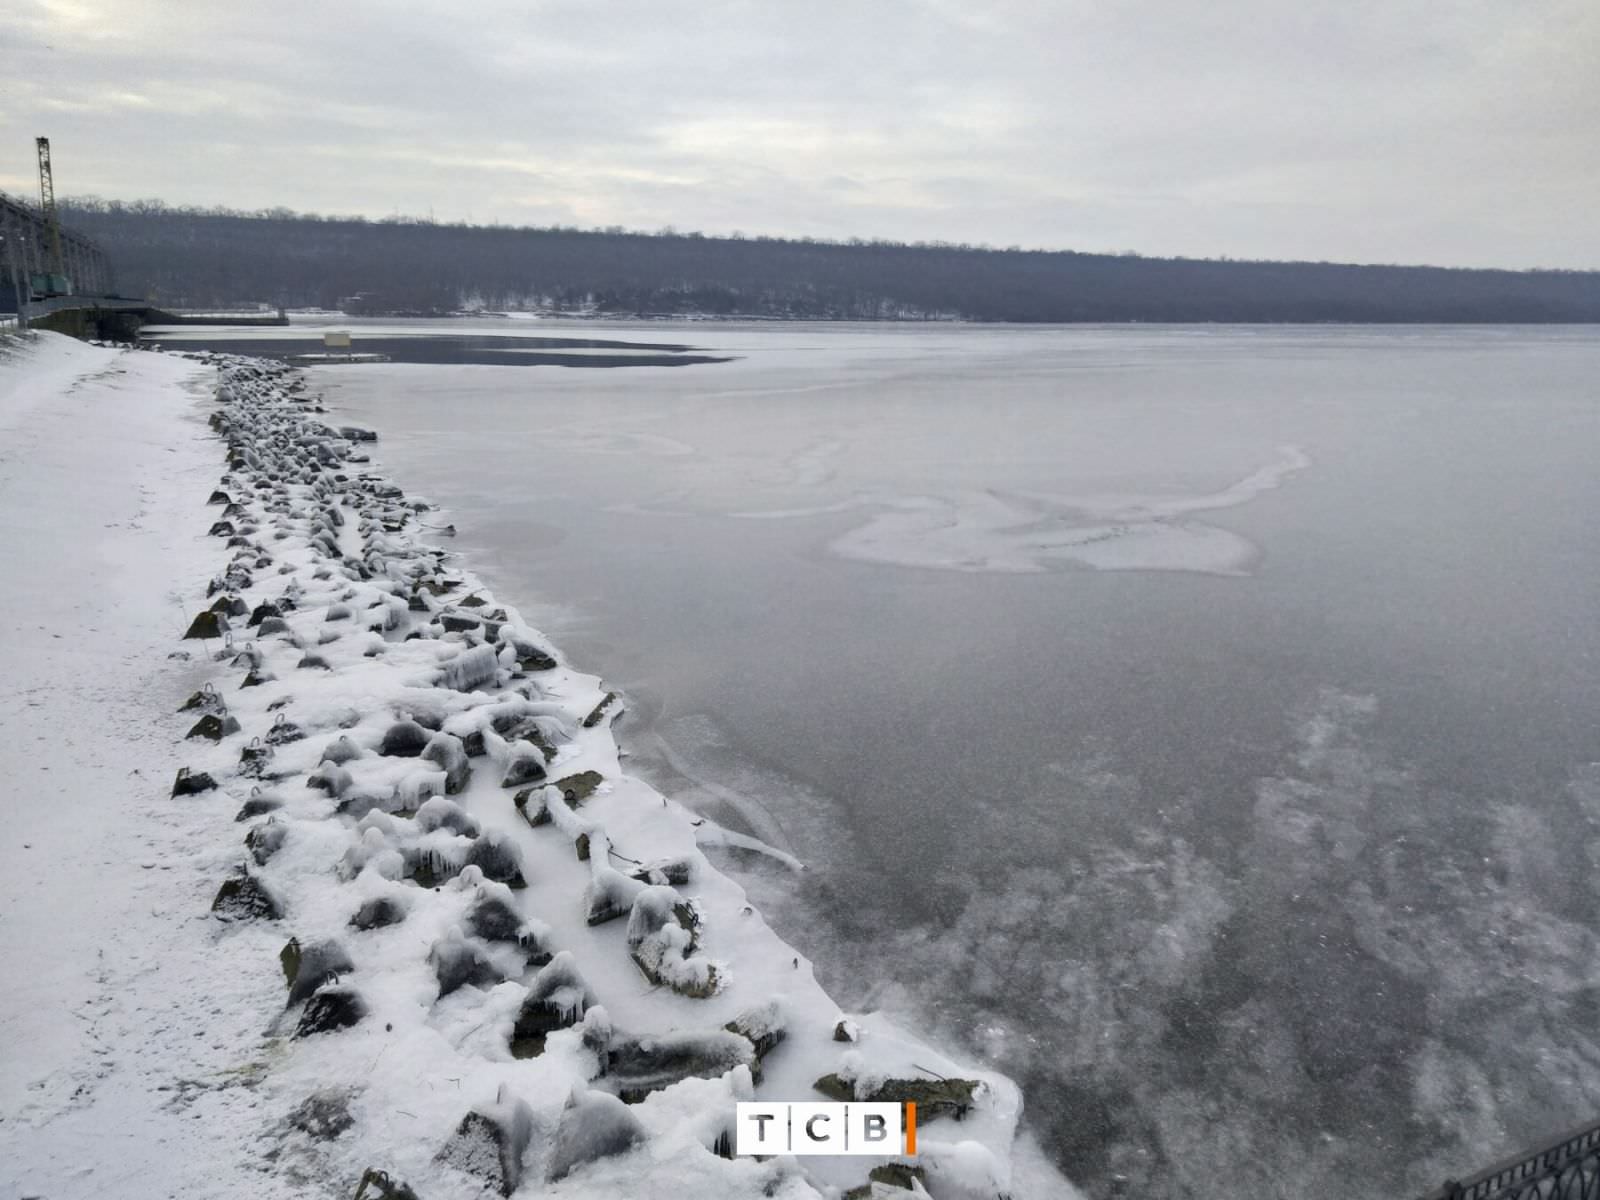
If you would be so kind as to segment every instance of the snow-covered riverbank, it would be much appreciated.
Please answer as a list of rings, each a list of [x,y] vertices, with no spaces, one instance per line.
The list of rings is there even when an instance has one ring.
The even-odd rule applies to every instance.
[[[925,1119],[916,1160],[934,1197],[994,1196],[1005,1190],[1021,1098],[1009,1081],[958,1065],[883,1021],[840,1013],[810,971],[697,847],[728,836],[624,773],[612,725],[626,702],[562,663],[539,633],[427,541],[428,514],[360,462],[362,445],[322,425],[277,366],[238,363],[218,368],[162,355],[108,352],[45,337],[0,364],[5,532],[12,614],[38,614],[6,648],[6,763],[24,864],[0,886],[8,961],[42,966],[10,975],[0,1011],[9,1043],[29,1046],[0,1076],[0,1182],[31,1195],[208,1195],[246,1178],[256,1194],[347,1195],[369,1167],[406,1181],[424,1200],[504,1190],[577,1196],[808,1196],[863,1184],[868,1159],[732,1160],[717,1154],[738,1098],[821,1099],[820,1078],[851,1080],[855,1095],[892,1097],[914,1079]],[[169,797],[179,765],[217,785]],[[89,1134],[110,1124],[131,1134],[120,1154]],[[187,660],[165,658],[196,619],[195,638]],[[227,440],[228,467],[202,424],[206,417]]]
[[[220,939],[208,912],[216,877],[238,858],[238,830],[213,807],[175,803],[166,794],[185,753],[175,707],[208,676],[210,664],[170,659],[186,608],[213,569],[219,550],[197,534],[195,500],[214,486],[218,459],[198,407],[215,374],[181,359],[149,354],[116,355],[51,334],[30,343],[0,337],[0,546],[6,631],[0,642],[0,769],[7,864],[0,883],[0,1194],[18,1197],[296,1195],[290,1183],[261,1176],[253,1148],[275,1120],[247,1080],[263,1053],[261,1003],[277,983],[268,930]]]

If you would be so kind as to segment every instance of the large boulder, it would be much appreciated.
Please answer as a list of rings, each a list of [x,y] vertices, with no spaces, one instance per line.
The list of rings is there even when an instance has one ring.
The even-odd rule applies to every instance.
[[[434,680],[435,686],[465,692],[469,692],[493,680],[499,668],[499,663],[495,646],[481,645],[463,651],[440,668]]]
[[[644,885],[608,866],[603,860],[604,854],[591,861],[591,880],[584,893],[585,917],[589,925],[600,925],[629,914],[636,897],[643,889]],[[577,844],[580,858],[589,857],[589,833],[580,833]]]
[[[346,734],[341,734],[326,746],[319,759],[319,763],[329,763],[341,765],[363,757],[364,751]]]
[[[513,841],[498,830],[492,830],[472,842],[462,866],[477,866],[486,878],[519,890],[527,886],[521,851]]]
[[[529,743],[514,743],[507,762],[502,783],[502,787],[516,787],[545,780],[546,775],[546,760],[540,748]]]
[[[263,602],[255,607],[250,613],[247,622],[247,627],[255,627],[261,625],[267,618],[281,618],[283,613],[279,606],[272,602]]]
[[[929,1195],[923,1186],[926,1176],[925,1168],[907,1163],[891,1162],[875,1166],[868,1171],[868,1183],[846,1191],[840,1200],[892,1200],[904,1193],[910,1193],[910,1200]]]
[[[521,669],[530,672],[551,670],[557,667],[557,661],[550,652],[520,634],[502,629],[501,644],[511,649]]]
[[[287,824],[274,818],[251,828],[246,835],[245,843],[257,865],[265,865],[268,860],[279,851],[286,842],[289,828]]]
[[[555,1135],[546,1174],[551,1183],[562,1179],[583,1165],[605,1158],[627,1153],[647,1140],[646,1131],[636,1116],[618,1099],[605,1093],[580,1089],[574,1090],[563,1109]]]
[[[592,728],[600,724],[602,720],[607,720],[614,716],[617,710],[616,705],[620,698],[616,692],[608,691],[603,698],[587,716],[583,719],[582,724],[584,728]]]
[[[283,807],[283,800],[278,796],[262,792],[257,787],[243,804],[234,819],[237,823],[277,811]]]
[[[323,984],[336,981],[338,977],[354,969],[354,965],[346,951],[337,942],[325,940],[302,945],[298,938],[292,938],[279,953],[289,991],[286,1007],[292,1007],[310,998]]]
[[[436,1160],[474,1176],[503,1196],[509,1196],[517,1190],[525,1175],[525,1161],[534,1135],[535,1119],[531,1107],[502,1086],[493,1104],[481,1106],[468,1113],[436,1156]]]
[[[429,739],[421,754],[423,759],[439,767],[446,775],[446,795],[455,795],[464,790],[472,774],[467,753],[461,739],[441,730],[433,734]]]
[[[355,989],[341,985],[323,987],[308,1000],[294,1035],[298,1038],[349,1027],[364,1019],[368,1012],[366,1003]]]
[[[285,713],[279,712],[268,732],[263,739],[267,744],[274,747],[291,744],[304,739],[305,735],[302,729],[288,718]]]
[[[766,1004],[743,1011],[725,1025],[723,1029],[744,1037],[751,1043],[759,1060],[763,1059],[786,1037],[786,1020],[776,1000]]]
[[[353,776],[347,768],[331,762],[324,762],[306,778],[306,786],[311,789],[325,791],[331,798],[339,798],[345,795],[353,785]]]
[[[980,1081],[960,1078],[938,1079],[893,1079],[873,1080],[865,1086],[858,1086],[857,1081],[835,1072],[819,1078],[813,1085],[816,1090],[833,1100],[842,1102],[889,1103],[916,1102],[919,1120],[931,1120],[941,1116],[951,1116],[958,1120],[964,1118],[974,1105]]]
[[[757,1056],[752,1043],[744,1036],[719,1029],[700,1033],[676,1032],[645,1037],[615,1038],[611,1042],[605,1076],[623,1101],[634,1104],[654,1092],[691,1077],[715,1079],[740,1066],[749,1067],[753,1076],[757,1068]]]
[[[380,755],[392,757],[419,757],[430,744],[430,735],[422,725],[411,719],[403,719],[391,725],[384,734],[379,750]]]
[[[364,931],[391,926],[403,922],[407,914],[407,908],[399,899],[389,896],[379,896],[364,902],[352,917],[349,923],[353,928]]]
[[[189,711],[198,710],[204,713],[226,713],[226,706],[213,684],[207,682],[198,691],[194,692],[178,711]]]
[[[478,820],[456,803],[437,795],[430,798],[417,809],[414,818],[417,829],[425,833],[442,828],[460,836],[477,837],[481,832],[481,826]]]
[[[384,1171],[374,1168],[367,1168],[359,1181],[353,1200],[419,1200],[417,1193],[405,1182],[392,1177]]]
[[[223,920],[280,919],[285,913],[284,904],[267,884],[254,875],[246,873],[233,876],[223,882],[214,899],[211,911]]]
[[[552,956],[548,945],[549,931],[543,923],[525,919],[512,902],[509,891],[489,882],[480,886],[478,898],[465,914],[465,927],[468,934],[486,941],[512,943],[530,954],[529,965],[540,966],[548,963]]]
[[[558,753],[554,738],[561,735],[560,723],[551,718],[508,712],[497,716],[492,722],[492,728],[510,743],[523,742],[536,748],[546,763],[552,762]]]
[[[204,738],[218,743],[225,737],[240,731],[241,727],[239,721],[224,709],[219,712],[209,712],[202,716],[190,729],[186,735],[186,739]]]
[[[252,739],[248,745],[241,748],[238,769],[240,776],[259,779],[267,777],[274,750],[273,746],[265,744],[259,739]]]
[[[692,905],[682,900],[672,888],[663,886],[646,886],[639,891],[630,910],[627,939],[631,955],[644,976],[657,986],[665,986],[692,998],[704,999],[716,993],[720,985],[718,967],[702,955],[697,955],[699,917]]]
[[[354,1118],[349,1108],[355,1096],[353,1088],[331,1087],[313,1092],[288,1115],[288,1124],[318,1141],[335,1140],[354,1125]]]
[[[195,615],[183,639],[220,640],[228,630],[227,618],[222,614],[211,610],[207,610]]]
[[[451,931],[430,949],[429,961],[439,985],[439,997],[444,997],[464,986],[489,987],[502,982],[506,977],[487,952],[482,943],[462,937],[458,931]]]
[[[542,1053],[548,1034],[577,1024],[594,1004],[594,999],[570,952],[562,950],[534,978],[520,1008],[512,1031],[510,1048],[516,1057],[531,1057]]]
[[[514,805],[530,826],[538,827],[549,824],[552,820],[546,795],[546,787],[554,788],[569,808],[575,811],[594,794],[605,778],[599,772],[588,770],[560,778],[548,784],[540,784],[517,792],[513,797]]]

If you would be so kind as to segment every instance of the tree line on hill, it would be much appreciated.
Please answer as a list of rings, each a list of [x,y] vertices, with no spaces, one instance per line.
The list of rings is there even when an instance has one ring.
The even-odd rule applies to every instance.
[[[535,228],[332,217],[275,209],[252,212],[76,198],[62,204],[63,221],[102,244],[116,266],[119,291],[178,308],[215,308],[257,303],[379,314],[439,314],[465,309],[554,311],[600,315],[710,315],[800,319],[958,319],[1000,322],[1600,322],[1600,272],[1483,270],[1384,265],[1185,259],[875,240],[846,242],[558,227]]]

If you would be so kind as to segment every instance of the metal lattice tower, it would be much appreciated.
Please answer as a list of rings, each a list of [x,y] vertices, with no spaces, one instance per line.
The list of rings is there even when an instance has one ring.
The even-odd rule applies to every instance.
[[[53,268],[57,275],[65,274],[65,269],[59,221],[54,195],[49,139],[45,137],[36,137],[39,172],[41,211],[49,233]]]

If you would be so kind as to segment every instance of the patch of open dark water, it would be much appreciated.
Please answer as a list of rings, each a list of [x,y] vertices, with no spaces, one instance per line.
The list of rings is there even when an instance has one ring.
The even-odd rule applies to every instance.
[[[729,362],[729,358],[694,352],[697,348],[688,345],[577,338],[455,335],[386,337],[357,334],[351,349],[354,354],[382,354],[395,363],[468,365],[555,366],[582,368],[670,367]],[[161,333],[147,337],[148,344],[174,350],[198,350],[288,360],[305,355],[339,354],[326,349],[321,337],[222,337]]]

